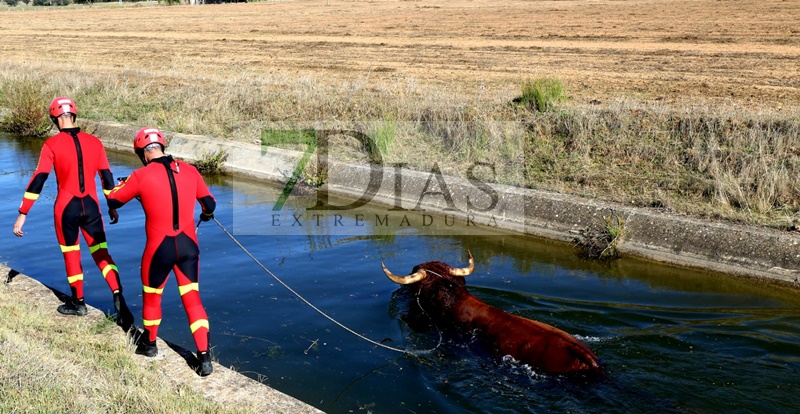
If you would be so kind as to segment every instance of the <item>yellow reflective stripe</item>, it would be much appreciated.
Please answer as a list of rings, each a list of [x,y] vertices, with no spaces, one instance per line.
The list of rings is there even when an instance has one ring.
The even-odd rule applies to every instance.
[[[108,273],[112,270],[113,270],[119,274],[117,266],[112,264],[109,264],[105,266],[102,271],[103,277],[106,278]]]
[[[102,249],[107,249],[107,242],[102,242],[98,244],[93,246],[89,246],[90,253],[94,253],[99,250]]]
[[[68,276],[68,282],[71,284],[77,281],[83,280],[84,276],[83,273],[82,273],[71,276]]]
[[[113,190],[108,190],[104,189],[103,192],[105,196],[108,196],[111,192]]]
[[[160,325],[161,321],[161,319],[155,320],[151,320],[143,319],[143,323],[144,327],[152,326],[156,326]]]
[[[33,193],[29,192],[25,192],[23,197],[26,199],[34,200],[34,201],[38,199],[40,195],[40,194]]]
[[[163,293],[163,288],[159,289],[157,288],[153,288],[145,286],[143,286],[143,292],[146,293],[155,293],[159,294]]]
[[[191,324],[190,327],[191,332],[194,333],[194,332],[202,327],[206,327],[204,328],[209,329],[209,323],[207,319],[200,319]]]
[[[62,245],[60,245],[60,246],[62,253],[70,252],[73,251],[79,251],[80,249],[80,245],[78,244],[70,246]]]
[[[181,286],[179,286],[179,291],[181,296],[192,291],[199,291],[199,287],[198,283],[192,283]]]

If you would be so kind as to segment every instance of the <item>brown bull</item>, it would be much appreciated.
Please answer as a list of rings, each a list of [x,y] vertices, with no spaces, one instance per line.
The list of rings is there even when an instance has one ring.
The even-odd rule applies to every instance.
[[[423,312],[433,319],[436,326],[457,328],[462,331],[477,331],[478,338],[500,356],[508,355],[521,362],[549,374],[565,374],[594,375],[603,373],[598,358],[590,348],[566,332],[547,324],[513,315],[484,303],[467,291],[463,277],[469,275],[474,269],[474,258],[469,252],[469,266],[465,268],[453,268],[442,262],[427,262],[416,266],[409,276],[395,276],[382,264],[384,272],[392,281],[416,289],[417,301]]]

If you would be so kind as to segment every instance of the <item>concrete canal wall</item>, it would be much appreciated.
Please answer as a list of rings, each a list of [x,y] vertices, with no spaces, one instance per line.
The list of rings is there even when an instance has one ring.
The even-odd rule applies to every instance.
[[[481,225],[567,242],[572,241],[578,232],[614,215],[623,219],[626,233],[617,246],[620,253],[676,265],[706,269],[761,281],[800,288],[800,234],[765,228],[702,220],[690,217],[567,195],[500,185],[487,186],[459,177],[432,177],[431,173],[397,168],[343,163],[330,159],[327,185],[323,188],[333,195],[365,199],[391,207],[407,209],[420,208],[431,214],[449,215]],[[202,136],[166,132],[169,153],[185,160],[201,160],[206,154],[223,150],[229,155],[224,168],[235,175],[280,183],[286,182],[303,154],[301,152]],[[132,152],[132,139],[139,128],[116,123],[83,121],[83,129],[100,137],[109,149],[126,152]],[[466,212],[468,203],[488,205],[490,193],[495,195],[496,203],[490,210]],[[452,200],[431,194],[443,189],[433,178],[444,180]]]

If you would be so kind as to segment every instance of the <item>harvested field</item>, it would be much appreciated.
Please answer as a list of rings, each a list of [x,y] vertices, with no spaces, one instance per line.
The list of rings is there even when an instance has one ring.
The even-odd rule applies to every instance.
[[[216,77],[243,73],[312,76],[318,81],[336,83],[364,77],[371,83],[446,87],[476,94],[517,93],[522,79],[545,76],[561,78],[574,102],[585,102],[619,97],[679,101],[736,101],[744,105],[793,106],[800,102],[800,6],[796,1],[709,1],[705,0],[557,1],[424,0],[408,1],[302,0],[202,6],[163,6],[139,4],[125,7],[104,6],[0,11],[0,55],[4,61],[50,64],[68,63],[112,73],[128,69]]]

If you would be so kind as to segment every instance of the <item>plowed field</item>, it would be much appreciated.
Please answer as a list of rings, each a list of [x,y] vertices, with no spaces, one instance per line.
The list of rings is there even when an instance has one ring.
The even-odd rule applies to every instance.
[[[144,5],[47,8],[0,11],[0,60],[52,64],[67,63],[111,73],[132,69],[216,77],[237,73],[282,73],[338,83],[357,78],[371,82],[414,82],[420,85],[462,89],[466,94],[518,90],[522,79],[546,76],[560,78],[575,101],[585,102],[621,96],[641,99],[732,101],[781,107],[800,103],[800,3],[796,1],[764,0],[631,0],[563,1],[421,0],[389,1],[299,0],[198,6],[172,6]]]

